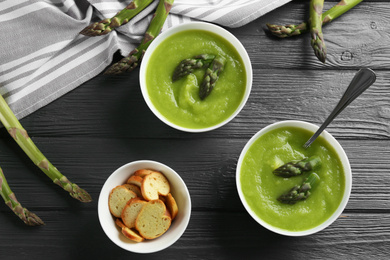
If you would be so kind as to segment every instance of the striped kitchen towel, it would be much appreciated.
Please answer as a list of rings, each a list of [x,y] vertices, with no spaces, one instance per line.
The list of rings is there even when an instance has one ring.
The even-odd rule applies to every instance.
[[[129,4],[132,0],[0,0],[0,33],[1,37],[0,60],[0,93],[6,100],[19,119],[35,111],[41,107],[51,102],[102,72],[112,61],[113,54],[119,50],[125,56],[138,45],[148,25],[158,1],[156,0],[128,23],[107,35],[99,37],[88,37],[78,34],[82,29],[91,23],[102,19],[111,17]],[[198,20],[211,22],[227,27],[239,27],[290,1],[284,0],[176,0],[165,24],[163,30],[177,24]]]

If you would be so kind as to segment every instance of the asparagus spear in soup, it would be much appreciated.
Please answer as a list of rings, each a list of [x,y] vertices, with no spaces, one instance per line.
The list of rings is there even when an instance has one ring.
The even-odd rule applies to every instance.
[[[281,195],[277,200],[285,204],[294,204],[299,201],[306,200],[310,195],[312,190],[318,182],[319,180],[319,176],[315,173],[311,173],[303,182],[300,186],[298,185],[294,186],[291,190],[286,193]]]
[[[218,80],[220,73],[223,71],[225,64],[226,59],[222,56],[217,56],[206,70],[203,80],[199,88],[199,96],[202,100],[206,98],[211,92],[215,85],[217,80]]]
[[[195,57],[182,60],[179,64],[175,69],[172,76],[172,80],[173,82],[178,80],[179,79],[188,75],[197,69],[204,68],[208,67],[215,57],[215,55],[207,54],[196,55]]]
[[[305,172],[313,170],[317,168],[321,165],[321,161],[319,157],[317,156],[313,156],[309,158],[305,158],[302,160],[289,162],[279,167],[272,172],[276,175],[287,178],[295,176],[300,175]]]

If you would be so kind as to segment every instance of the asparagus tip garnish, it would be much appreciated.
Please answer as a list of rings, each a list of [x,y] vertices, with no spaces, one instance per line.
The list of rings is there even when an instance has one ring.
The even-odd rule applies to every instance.
[[[199,96],[202,100],[208,96],[211,92],[215,85],[217,80],[218,80],[220,73],[223,71],[226,60],[223,56],[216,56],[209,66],[206,70],[203,80],[199,88]]]
[[[172,75],[172,81],[174,82],[181,78],[186,76],[193,72],[194,70],[208,67],[215,57],[215,55],[209,54],[202,54],[195,56],[192,58],[185,59],[181,61],[177,67],[175,69]]]
[[[299,201],[306,200],[311,194],[312,189],[313,189],[319,180],[319,176],[315,173],[311,173],[303,182],[301,185],[297,185],[292,188],[291,190],[277,198],[278,201],[285,204],[294,204]]]
[[[317,156],[311,156],[313,157],[303,159],[298,161],[292,161],[285,164],[279,167],[272,172],[276,175],[287,178],[299,175],[305,172],[313,170],[317,168],[321,165],[321,161],[319,157]]]

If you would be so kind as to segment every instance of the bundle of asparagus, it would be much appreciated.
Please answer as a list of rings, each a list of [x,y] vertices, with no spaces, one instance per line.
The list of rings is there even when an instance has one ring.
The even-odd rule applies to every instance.
[[[28,135],[26,130],[22,126],[15,116],[2,96],[0,94],[0,120],[9,133],[26,154],[53,182],[61,187],[68,192],[72,197],[81,201],[82,202],[91,202],[91,197],[85,190],[80,188],[77,184],[71,182],[53,166],[36,146]],[[39,225],[43,224],[39,217],[22,207],[10,189],[3,173],[0,168],[1,173],[0,176],[0,192],[5,202],[14,212],[17,215],[28,225]]]
[[[159,0],[159,3],[151,21],[139,46],[135,49],[126,57],[114,64],[105,71],[105,74],[120,74],[124,72],[130,72],[139,65],[146,50],[154,39],[158,36],[172,7],[174,0]],[[83,29],[80,33],[87,36],[98,36],[107,34],[115,28],[120,26],[126,23],[130,20],[137,14],[149,5],[153,0],[133,0],[126,8],[119,12],[112,18],[103,20],[97,23],[95,23]]]
[[[322,30],[322,26],[329,23],[338,17],[351,9],[364,0],[342,0],[337,4],[331,8],[327,11],[323,13],[322,12],[324,0],[311,0],[310,7],[310,20],[297,25],[292,24],[284,25],[266,24],[271,33],[276,36],[280,38],[284,38],[293,36],[300,35],[309,31],[311,32],[311,44],[317,58],[324,63],[326,59],[326,50],[325,43],[323,37]]]

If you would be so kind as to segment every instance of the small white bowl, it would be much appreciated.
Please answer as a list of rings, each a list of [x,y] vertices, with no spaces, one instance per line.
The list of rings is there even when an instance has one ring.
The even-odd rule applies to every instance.
[[[98,203],[98,216],[102,228],[111,241],[120,247],[126,250],[137,253],[153,253],[164,249],[170,246],[178,240],[184,232],[189,222],[191,213],[191,201],[189,192],[182,178],[171,168],[161,163],[147,160],[141,160],[129,163],[119,168],[110,175],[104,184],[100,193]],[[115,223],[115,218],[111,214],[108,207],[108,200],[110,191],[117,186],[126,183],[127,179],[137,170],[146,168],[162,172],[170,182],[171,188],[171,192],[178,205],[179,211],[167,232],[158,238],[151,240],[146,240],[140,243],[134,242],[126,238],[121,232],[120,228],[117,227]]]
[[[218,128],[226,124],[234,118],[242,109],[246,103],[251,91],[253,78],[252,73],[252,68],[250,59],[246,50],[239,40],[231,33],[219,26],[210,23],[202,22],[189,22],[172,27],[161,33],[149,46],[142,60],[140,71],[140,77],[139,75],[141,89],[144,99],[151,111],[162,121],[166,124],[174,128],[182,131],[196,133],[210,131]],[[166,119],[154,106],[149,97],[146,85],[146,71],[147,65],[151,56],[160,43],[170,36],[179,32],[189,30],[204,30],[218,35],[231,43],[241,57],[246,71],[246,77],[247,81],[244,96],[240,104],[234,113],[224,121],[216,125],[209,127],[196,129],[183,127],[175,124]]]
[[[348,202],[351,193],[352,183],[352,174],[350,164],[347,156],[341,145],[339,143],[333,136],[326,131],[323,131],[321,135],[335,150],[339,157],[344,170],[345,180],[345,188],[343,197],[340,204],[334,213],[323,223],[313,228],[302,231],[290,231],[278,228],[271,225],[262,220],[249,206],[244,196],[241,188],[240,171],[245,155],[253,143],[264,134],[275,129],[283,127],[295,127],[308,130],[314,133],[319,127],[313,124],[301,121],[292,121],[283,121],[272,124],[262,129],[253,136],[246,144],[241,153],[237,164],[236,175],[236,185],[240,199],[250,216],[261,225],[269,230],[282,235],[291,236],[304,236],[313,234],[324,229],[334,222],[338,218],[345,208]]]

